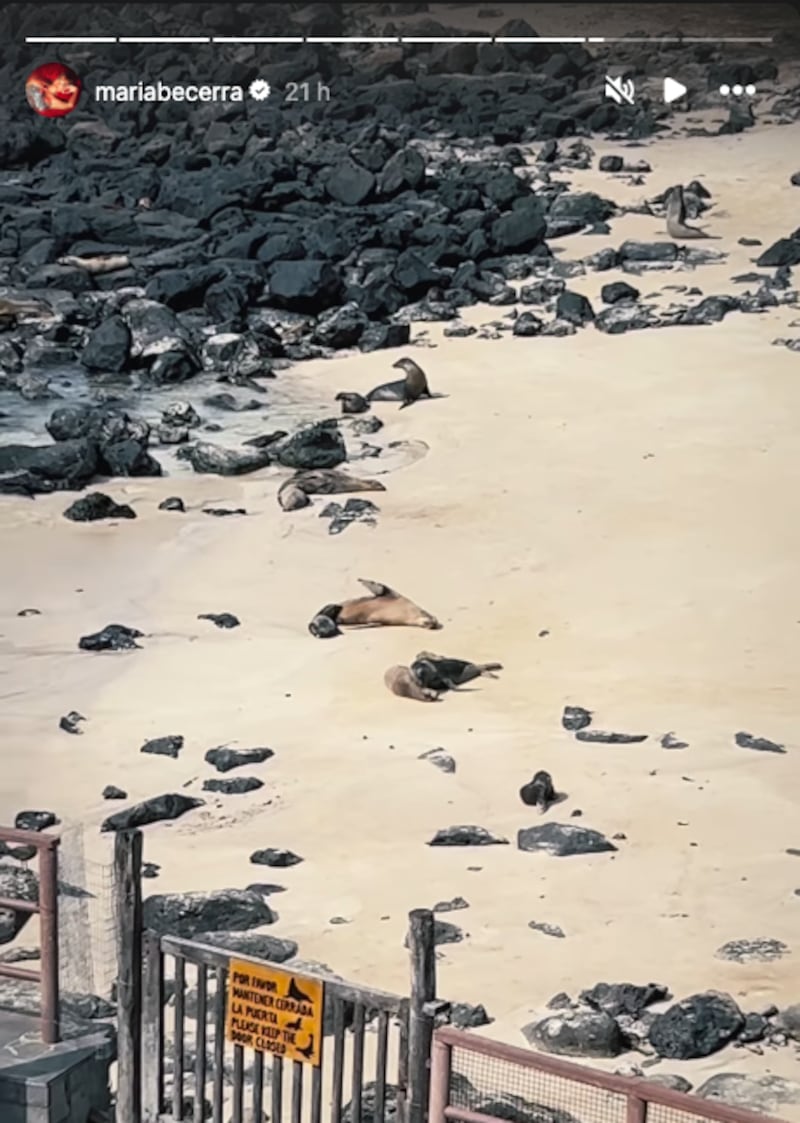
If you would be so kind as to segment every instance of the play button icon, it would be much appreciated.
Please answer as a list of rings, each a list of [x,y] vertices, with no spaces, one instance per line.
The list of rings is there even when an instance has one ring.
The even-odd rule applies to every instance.
[[[681,98],[688,92],[686,86],[671,77],[666,77],[663,81],[663,100],[667,105]]]

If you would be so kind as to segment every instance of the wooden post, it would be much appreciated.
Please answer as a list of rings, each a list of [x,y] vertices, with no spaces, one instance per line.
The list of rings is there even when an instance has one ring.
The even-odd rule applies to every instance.
[[[39,901],[41,964],[40,984],[41,988],[41,1032],[44,1043],[49,1045],[58,1043],[60,1039],[59,954],[58,923],[58,839],[54,838],[50,844],[39,849]]]
[[[431,1066],[428,1123],[446,1123],[445,1111],[449,1104],[452,1058],[452,1050],[450,1045],[439,1039],[434,1033],[431,1057]]]
[[[425,1012],[425,1006],[436,998],[436,971],[434,937],[434,917],[432,911],[424,909],[410,911],[408,937],[411,965],[411,989],[409,1011],[408,1056],[409,1103],[408,1123],[425,1123],[428,1109],[433,1018]]]
[[[118,1072],[116,1116],[123,1123],[139,1123],[141,1114],[142,952],[142,897],[141,893],[142,833],[138,830],[117,833],[114,842],[114,906],[117,961],[117,1034]]]
[[[160,938],[155,932],[147,931],[143,938],[145,954],[144,961],[144,980],[142,1010],[142,1123],[158,1123],[163,1108],[164,1064],[164,965]],[[205,988],[198,992],[198,1003],[202,992],[203,998],[201,1008],[205,1017]],[[205,1044],[197,1056],[202,1059],[203,1073],[205,1072]],[[118,1123],[127,1123],[122,1116]],[[199,1102],[203,1103],[202,1095]]]

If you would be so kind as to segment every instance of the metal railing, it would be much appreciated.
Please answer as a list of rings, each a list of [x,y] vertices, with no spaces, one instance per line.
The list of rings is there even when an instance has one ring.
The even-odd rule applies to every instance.
[[[556,1057],[501,1043],[448,1027],[435,1030],[431,1058],[429,1123],[504,1123],[501,1113],[504,1099],[525,1100],[530,1113],[565,1119],[575,1118],[596,1123],[645,1123],[650,1117],[650,1123],[697,1123],[701,1120],[717,1123],[780,1123],[773,1117],[684,1092],[645,1079],[609,1074]],[[471,1097],[465,1095],[464,1069],[483,1068],[489,1087],[475,1095],[476,1107],[468,1106]],[[509,1096],[512,1090],[526,1086],[529,1096]],[[491,1112],[493,1105],[499,1109],[497,1115]]]
[[[40,832],[0,827],[0,842],[35,847],[38,855],[38,901],[33,901],[17,898],[0,897],[0,909],[8,909],[18,913],[39,914],[41,971],[35,971],[8,963],[0,963],[0,976],[38,984],[41,991],[41,1035],[45,1044],[57,1044],[60,1039],[59,1010],[58,902],[58,836]]]

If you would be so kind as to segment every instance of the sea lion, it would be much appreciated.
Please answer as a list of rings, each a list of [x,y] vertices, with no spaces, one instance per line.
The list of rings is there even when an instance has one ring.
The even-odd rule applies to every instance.
[[[434,702],[439,700],[438,692],[423,686],[418,683],[411,670],[406,666],[396,665],[389,668],[384,675],[384,683],[391,692],[397,696],[425,702]]]
[[[338,633],[328,630],[324,635],[319,633],[326,628],[320,622],[320,617],[326,616],[338,626],[415,626],[434,630],[442,627],[437,619],[407,598],[383,584],[363,579],[358,579],[372,595],[352,599],[337,605],[328,605],[316,613],[309,627],[312,634],[324,639]]]
[[[337,621],[342,606],[333,604],[324,607],[317,613],[308,626],[309,632],[316,638],[331,638],[341,634]]]
[[[369,411],[369,402],[360,394],[353,392],[338,392],[334,400],[342,402],[341,411],[343,415],[363,413]]]
[[[420,685],[439,691],[453,689],[483,675],[494,678],[498,677],[493,672],[504,669],[500,663],[493,662],[480,665],[467,661],[445,657],[426,651],[418,653],[411,665],[411,670]]]
[[[539,808],[540,813],[545,813],[558,798],[554,788],[552,778],[548,772],[540,770],[533,776],[532,780],[520,789],[520,797],[523,803],[529,806],[534,806]]]
[[[279,489],[277,495],[278,503],[284,511],[291,511],[300,509],[310,505],[311,501],[307,493],[291,479],[284,482]]]
[[[15,326],[20,316],[28,315],[33,316],[46,315],[53,316],[52,308],[43,301],[35,300],[20,300],[10,297],[0,297],[0,327],[11,327]]]
[[[686,224],[686,208],[683,188],[680,184],[668,189],[665,195],[666,218],[667,232],[670,237],[678,239],[700,239],[710,237],[707,233],[699,228],[691,227]]]
[[[92,275],[100,275],[126,268],[130,265],[130,258],[125,254],[111,254],[91,257],[65,256],[58,259],[58,264],[77,267]]]
[[[358,478],[338,469],[310,469],[298,471],[289,481],[307,494],[331,495],[351,492],[374,491],[385,491],[387,487],[378,480]]]
[[[400,408],[404,408],[422,397],[432,398],[425,373],[414,360],[407,358],[401,358],[393,364],[393,368],[403,370],[405,374],[404,379],[383,384],[375,388],[366,395],[367,401],[401,401]]]

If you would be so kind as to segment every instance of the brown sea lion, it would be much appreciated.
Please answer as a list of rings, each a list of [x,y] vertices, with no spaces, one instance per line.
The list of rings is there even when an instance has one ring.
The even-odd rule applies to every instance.
[[[125,254],[111,254],[91,257],[65,256],[58,259],[58,264],[77,267],[92,275],[100,275],[126,268],[130,265],[130,258]]]
[[[559,797],[555,791],[552,778],[548,772],[540,770],[533,776],[532,780],[520,789],[520,797],[523,803],[529,806],[534,806],[539,808],[540,813],[545,813],[553,803],[557,802]]]
[[[667,232],[670,237],[683,240],[709,238],[708,234],[704,230],[686,225],[686,208],[683,188],[680,184],[668,189],[665,195],[666,217]]]
[[[14,327],[21,316],[52,316],[52,308],[43,301],[35,300],[21,300],[10,297],[0,297],[0,327]]]
[[[425,373],[414,360],[407,358],[401,358],[393,364],[393,368],[403,370],[406,378],[379,385],[366,395],[368,401],[401,401],[400,409],[405,407],[422,397],[432,398]]]
[[[384,675],[384,682],[388,689],[397,696],[425,702],[434,702],[439,700],[438,692],[420,685],[408,667],[396,665],[389,668]]]
[[[315,494],[326,495],[368,491],[386,491],[385,485],[374,479],[365,479],[353,476],[346,472],[336,469],[299,470],[289,481],[302,490],[307,494]]]
[[[309,625],[309,632],[321,639],[338,633],[328,630],[321,622],[321,616],[329,617],[337,626],[415,626],[434,630],[442,627],[437,619],[407,598],[383,584],[363,579],[359,579],[372,595],[352,599],[337,605],[329,605],[317,612]]]
[[[493,672],[503,669],[501,664],[495,662],[478,665],[471,662],[441,656],[427,651],[418,653],[411,665],[411,670],[420,685],[439,691],[453,689],[483,675],[493,678],[497,677]]]
[[[284,511],[291,511],[303,508],[310,505],[311,501],[307,493],[291,479],[284,482],[279,489],[277,495],[278,503]]]

